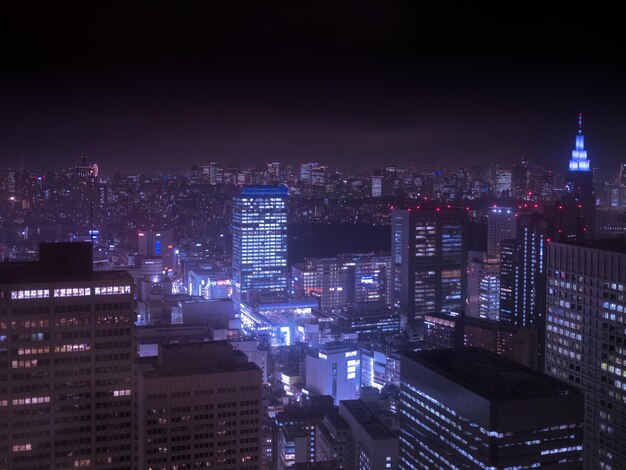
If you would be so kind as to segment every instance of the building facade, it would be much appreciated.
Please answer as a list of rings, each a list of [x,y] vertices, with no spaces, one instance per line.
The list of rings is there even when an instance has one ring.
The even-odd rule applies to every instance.
[[[40,245],[40,260],[36,262],[2,264],[0,271],[0,468],[15,470],[26,469],[77,468],[134,469],[134,395],[133,367],[135,358],[133,279],[124,271],[92,271],[92,248],[90,243],[60,243]]]
[[[400,469],[463,468],[480,469],[518,469],[529,468],[580,469],[582,461],[584,397],[577,389],[550,377],[481,349],[473,348],[461,348],[435,351],[408,353],[403,356],[401,369],[402,379],[400,397]]]
[[[341,400],[357,399],[359,395],[361,378],[360,351],[358,347],[349,343],[341,342],[332,342],[324,344],[318,351],[310,351],[306,357],[306,387],[309,392],[318,395],[329,395],[333,397],[335,405]]]
[[[286,299],[288,284],[287,243],[287,188],[283,186],[244,186],[234,199],[232,220],[233,250],[232,262],[234,283],[234,298],[238,301],[252,302],[258,299]]]
[[[500,301],[500,322],[509,326],[535,328],[538,333],[538,340],[539,368],[543,366],[543,353],[545,349],[545,305],[546,275],[546,240],[547,224],[542,214],[535,212],[518,212],[517,219],[516,238],[509,240],[503,240],[501,247]]]
[[[585,468],[611,470],[626,468],[626,449],[623,444],[626,440],[626,331],[624,325],[626,320],[626,245],[623,241],[606,241],[571,243],[554,243],[549,246],[548,259],[547,327],[546,340],[546,372],[572,385],[582,389],[586,398],[585,421]]]
[[[158,360],[140,365],[137,377],[138,401],[138,468],[208,468],[259,469],[261,464],[261,412],[262,382],[260,369],[248,360],[241,351],[235,351],[228,343],[217,341],[163,345],[160,350]]]
[[[392,260],[394,299],[394,306],[401,314],[408,325],[423,322],[424,315],[439,313],[447,314],[465,309],[467,282],[467,213],[464,209],[446,208],[413,208],[411,209],[394,209],[391,216],[392,224]]]

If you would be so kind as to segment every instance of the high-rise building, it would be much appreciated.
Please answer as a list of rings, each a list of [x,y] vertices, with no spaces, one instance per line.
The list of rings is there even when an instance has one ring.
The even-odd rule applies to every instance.
[[[357,399],[359,395],[361,378],[360,361],[360,349],[354,345],[344,342],[330,342],[324,344],[319,350],[309,352],[306,357],[306,389],[311,393],[318,395],[329,395],[333,397],[335,405],[341,400]]]
[[[542,368],[543,360],[545,329],[545,311],[546,255],[545,251],[547,224],[541,213],[529,211],[517,213],[516,238],[501,242],[500,307],[500,321],[504,324],[513,326],[535,328],[538,332],[538,341],[539,367]]]
[[[217,468],[258,469],[261,461],[261,441],[262,389],[261,370],[240,351],[236,351],[225,341],[161,345],[157,361],[141,363],[137,378],[138,404],[138,468]]]
[[[609,469],[614,470],[626,468],[626,449],[623,444],[626,440],[626,301],[626,242],[615,240],[573,242],[549,244],[547,271],[546,372],[574,386],[581,388],[585,395],[586,404],[585,419],[585,469]]]
[[[369,253],[351,253],[339,255],[335,258],[311,258],[292,266],[292,286],[296,295],[303,297],[315,297],[320,299],[320,309],[325,310],[339,310],[347,308],[373,306],[383,307],[391,304],[391,263],[389,254]]]
[[[304,163],[300,164],[300,173],[299,177],[300,181],[307,183],[310,183],[312,180],[312,169],[318,167],[319,167],[319,163],[316,163],[313,162],[309,163]]]
[[[133,280],[125,271],[92,271],[92,247],[90,243],[40,244],[39,262],[7,263],[0,265],[0,467],[6,469],[92,468],[134,469],[134,395],[133,366],[135,358]]]
[[[494,207],[489,210],[487,221],[487,250],[486,257],[490,260],[500,260],[501,252],[500,253],[502,240],[514,239],[516,235],[516,224],[517,218],[516,213],[511,207]]]
[[[485,258],[485,253],[470,251],[468,263],[468,279],[467,296],[468,300],[466,314],[467,316],[477,318],[487,318],[495,320],[499,319],[500,297],[500,264],[497,260]]]
[[[528,177],[529,161],[523,159],[519,162],[514,164],[512,170],[511,180],[512,186],[512,196],[515,198],[524,198],[527,196],[528,184]]]
[[[474,348],[460,348],[434,351],[408,353],[403,356],[401,368],[400,413],[400,469],[470,468],[475,469],[520,469],[529,468],[580,469],[582,457],[584,396],[576,388],[482,349]]]
[[[445,315],[430,314],[425,316],[424,323],[424,333],[423,350],[445,349],[463,346],[463,329],[462,316],[456,317]]]
[[[288,284],[287,245],[287,188],[283,186],[245,186],[234,199],[232,221],[233,243],[233,255],[232,259],[234,283],[234,297],[236,301],[251,302],[261,300],[284,300],[287,294]]]
[[[584,218],[585,230],[587,237],[593,239],[595,236],[596,214],[596,199],[594,187],[593,176],[584,143],[584,137],[582,127],[582,114],[578,115],[578,130],[576,135],[575,146],[569,163],[566,188],[581,207],[581,211]]]
[[[496,197],[501,197],[506,198],[511,196],[512,184],[512,173],[510,169],[506,168],[496,168],[494,176],[493,192]]]
[[[392,265],[394,297],[394,307],[402,314],[404,321],[410,325],[422,323],[424,315],[436,313],[449,314],[453,311],[465,310],[467,282],[467,212],[462,209],[440,207],[428,208],[394,209],[392,213]]]

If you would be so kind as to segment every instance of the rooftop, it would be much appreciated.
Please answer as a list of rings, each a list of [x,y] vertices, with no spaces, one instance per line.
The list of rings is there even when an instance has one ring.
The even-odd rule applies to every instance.
[[[18,262],[8,262],[0,263],[0,284],[13,284],[51,282],[82,281],[97,280],[114,280],[133,281],[127,271],[93,271],[92,260],[92,244],[84,242],[64,242],[62,243],[40,243],[40,261]]]
[[[441,350],[413,352],[406,353],[405,357],[424,366],[458,384],[491,401],[504,401],[519,400],[580,393],[577,389],[539,372],[509,360],[483,349],[467,347]]]
[[[340,414],[343,407],[358,423],[369,435],[373,440],[388,439],[395,439],[397,436],[390,430],[384,424],[376,414],[375,414],[360,400],[342,400],[340,403]]]
[[[288,190],[287,186],[277,185],[249,185],[241,188],[240,195],[243,196],[257,196],[266,197],[270,196],[279,197],[283,197],[288,195]]]
[[[599,239],[597,240],[584,240],[573,242],[554,242],[560,245],[565,245],[578,246],[620,253],[626,253],[626,239]]]
[[[320,348],[320,352],[327,355],[331,354],[335,354],[349,352],[358,350],[358,347],[351,343],[344,342],[340,341],[334,341],[323,344]]]

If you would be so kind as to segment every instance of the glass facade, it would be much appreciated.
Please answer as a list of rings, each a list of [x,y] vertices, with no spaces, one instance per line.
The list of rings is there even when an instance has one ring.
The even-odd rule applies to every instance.
[[[247,186],[242,189],[239,196],[234,199],[232,224],[233,240],[233,274],[235,285],[235,295],[237,300],[249,300],[255,297],[274,297],[285,298],[287,291],[288,274],[287,257],[287,188],[280,186]]]

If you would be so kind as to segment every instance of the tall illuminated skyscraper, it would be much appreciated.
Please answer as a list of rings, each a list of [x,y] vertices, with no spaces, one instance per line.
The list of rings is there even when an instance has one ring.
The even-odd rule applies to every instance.
[[[236,301],[251,302],[262,300],[281,300],[286,298],[288,287],[287,242],[287,188],[283,186],[244,186],[239,195],[234,198],[232,220],[233,244],[233,259],[234,297]]]
[[[540,370],[542,370],[545,332],[545,290],[546,276],[545,272],[546,260],[545,245],[546,241],[547,223],[542,214],[532,211],[517,213],[517,225],[514,239],[502,241],[501,248],[500,299],[500,315],[499,320],[506,325],[518,327],[526,327],[536,329],[538,333],[538,349]]]
[[[394,306],[409,324],[419,324],[426,315],[437,313],[449,314],[454,311],[465,310],[466,304],[467,276],[467,214],[464,209],[445,208],[427,208],[395,209],[392,213],[392,270],[394,294]]]
[[[576,135],[575,146],[569,163],[568,172],[567,190],[574,198],[581,208],[582,215],[584,219],[584,226],[583,230],[586,234],[587,238],[595,238],[596,210],[596,199],[593,181],[593,175],[584,145],[584,137],[582,127],[582,114],[578,115],[578,130]]]

